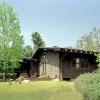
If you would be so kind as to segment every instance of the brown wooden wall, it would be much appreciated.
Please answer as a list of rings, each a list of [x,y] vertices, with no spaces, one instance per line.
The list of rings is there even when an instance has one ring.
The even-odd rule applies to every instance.
[[[39,63],[37,61],[33,61],[31,62],[30,75],[33,79],[34,78],[39,76],[39,68],[38,70],[39,66]]]
[[[47,52],[44,52],[43,56],[42,54],[40,58],[41,58],[39,66],[39,74],[40,76],[44,75],[50,77],[48,78],[52,78],[59,77],[59,53],[58,52],[50,51],[45,51]],[[46,55],[44,55],[44,54],[45,54]],[[45,59],[44,57],[45,56]]]
[[[64,55],[64,58],[59,61],[62,63],[62,77],[63,79],[68,78],[75,78],[81,74],[89,72],[91,72],[97,69],[96,62],[95,61],[96,59],[94,55],[82,54],[78,54],[74,53],[76,54],[72,53],[73,54],[69,53],[68,54],[67,53],[65,57]],[[72,65],[72,60],[73,58],[77,58],[88,59],[88,68],[81,68],[81,65],[80,68],[73,68]]]

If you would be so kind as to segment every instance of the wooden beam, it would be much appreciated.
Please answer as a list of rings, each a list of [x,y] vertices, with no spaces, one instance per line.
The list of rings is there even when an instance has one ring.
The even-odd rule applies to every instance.
[[[79,51],[82,53],[84,51]]]
[[[87,51],[84,52],[87,53]]]
[[[47,49],[44,49],[45,52]]]
[[[67,49],[64,50],[67,51]]]
[[[77,52],[77,50],[74,51]]]
[[[72,52],[74,50],[69,50]]]

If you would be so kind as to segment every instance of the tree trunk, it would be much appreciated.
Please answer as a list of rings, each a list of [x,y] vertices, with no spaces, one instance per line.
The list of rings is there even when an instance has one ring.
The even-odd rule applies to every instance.
[[[3,76],[3,81],[6,81],[6,71],[4,71]]]
[[[3,77],[3,81],[6,81],[6,67],[4,62],[4,68]]]

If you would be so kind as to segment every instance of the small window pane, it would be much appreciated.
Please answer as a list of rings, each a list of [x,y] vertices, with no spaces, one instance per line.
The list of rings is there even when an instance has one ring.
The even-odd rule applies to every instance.
[[[81,59],[80,63],[80,67],[83,68],[88,68],[88,60],[86,59]]]
[[[79,63],[79,60],[81,59],[77,58],[76,59],[76,63]]]
[[[80,59],[78,58],[74,58],[72,62],[72,67],[75,68],[79,68],[80,66]]]
[[[80,68],[80,64],[78,63],[76,63],[76,68]]]
[[[76,63],[74,59],[72,62],[72,67],[76,68],[74,67],[76,67]]]
[[[88,60],[85,60],[84,64],[84,68],[88,68]]]

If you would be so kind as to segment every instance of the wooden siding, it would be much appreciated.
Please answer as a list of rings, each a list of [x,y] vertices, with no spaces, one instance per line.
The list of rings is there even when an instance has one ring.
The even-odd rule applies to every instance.
[[[62,78],[75,78],[81,74],[94,71],[95,69],[96,71],[97,66],[96,68],[96,64],[95,60],[96,60],[94,56],[87,55],[77,54],[66,54],[66,56],[62,59],[61,64],[62,62]],[[88,68],[82,68],[80,65],[80,68],[73,68],[72,66],[72,62],[73,58],[77,58],[88,59]]]
[[[39,76],[39,68],[38,70],[39,66],[38,68],[39,64],[38,66],[39,63],[36,61],[32,61],[31,63],[30,74],[32,79],[33,79]]]
[[[50,77],[48,78],[53,78],[58,77],[59,79],[59,53],[52,51],[46,51],[48,52],[44,52],[44,53],[41,57],[39,69],[39,70],[40,75],[39,73],[40,76],[44,75]],[[42,64],[45,62],[45,65]],[[44,55],[45,53],[45,57],[44,59]],[[43,69],[43,67],[44,67],[44,68]]]

